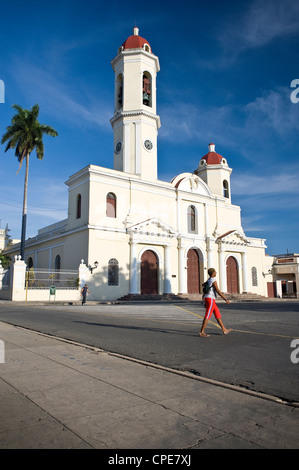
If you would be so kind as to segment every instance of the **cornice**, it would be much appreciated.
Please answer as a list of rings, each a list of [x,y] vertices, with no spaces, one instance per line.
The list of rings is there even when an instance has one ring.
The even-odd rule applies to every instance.
[[[140,110],[125,111],[117,112],[110,120],[110,122],[113,128],[113,124],[118,120],[122,118],[129,117],[140,116],[144,116],[151,119],[155,120],[158,128],[160,128],[161,127],[160,116],[157,115],[140,109]]]

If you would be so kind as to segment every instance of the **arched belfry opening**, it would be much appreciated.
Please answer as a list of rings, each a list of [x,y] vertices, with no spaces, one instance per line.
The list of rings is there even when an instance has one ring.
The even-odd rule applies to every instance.
[[[147,106],[152,107],[152,80],[151,76],[149,72],[144,72],[143,75],[142,89],[143,97],[143,104]]]
[[[121,109],[123,106],[123,75],[121,74],[119,74],[116,81],[116,94],[115,92],[116,98],[116,110]]]

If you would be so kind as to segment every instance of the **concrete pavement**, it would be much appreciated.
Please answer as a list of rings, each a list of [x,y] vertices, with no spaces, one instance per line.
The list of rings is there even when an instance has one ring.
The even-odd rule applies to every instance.
[[[4,342],[5,352],[4,363],[0,363],[0,449],[184,449],[184,453],[192,449],[253,449],[257,448],[278,449],[299,448],[299,408],[250,394],[223,387],[187,374],[178,374],[164,368],[157,368],[102,351],[54,338],[0,322],[0,339]]]

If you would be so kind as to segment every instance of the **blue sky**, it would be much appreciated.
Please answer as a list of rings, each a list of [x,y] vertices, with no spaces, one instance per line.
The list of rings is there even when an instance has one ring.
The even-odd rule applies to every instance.
[[[17,0],[1,6],[0,55],[0,79],[5,83],[5,102],[0,104],[0,136],[4,133],[15,111],[10,107],[16,103],[28,109],[38,102],[40,106],[40,122],[53,126],[59,134],[58,138],[44,137],[45,157],[40,162],[33,151],[30,160],[27,237],[35,236],[38,229],[67,217],[67,187],[64,183],[70,175],[89,164],[113,168],[113,132],[109,121],[114,111],[114,75],[110,62],[115,57],[118,48],[131,34],[135,23],[139,28],[139,34],[147,39],[160,62],[161,69],[157,78],[157,111],[161,118],[158,142],[159,180],[168,181],[181,172],[192,172],[212,141],[216,146],[216,151],[225,157],[233,171],[231,178],[233,203],[241,206],[242,226],[247,236],[267,238],[267,253],[274,254],[299,251],[298,231],[299,165],[299,103],[291,102],[291,82],[299,77],[299,3],[293,0],[207,1],[138,1],[54,0],[50,3],[31,0],[25,2]],[[0,149],[0,216],[2,229],[8,224],[13,238],[20,238],[24,168],[17,175],[18,163],[13,151],[4,152],[4,144]]]

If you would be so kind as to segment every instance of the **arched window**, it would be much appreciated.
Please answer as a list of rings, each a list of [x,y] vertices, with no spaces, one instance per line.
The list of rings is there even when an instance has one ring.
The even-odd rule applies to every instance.
[[[76,206],[76,217],[77,219],[81,218],[81,194],[79,194],[77,195]]]
[[[114,193],[108,193],[106,199],[106,215],[107,217],[116,218],[116,197]]]
[[[61,259],[60,255],[57,255],[55,258],[54,266],[55,270],[60,270],[61,268]]]
[[[123,77],[121,73],[117,78],[116,85],[116,109],[119,109],[123,107]]]
[[[190,205],[188,208],[187,218],[188,228],[188,232],[191,233],[195,233],[196,231],[196,211],[194,206]]]
[[[225,198],[229,198],[229,185],[227,180],[224,180],[223,183],[223,195]]]
[[[252,267],[251,271],[252,279],[252,286],[258,286],[257,269],[256,267]]]
[[[119,265],[117,260],[113,258],[109,260],[108,265],[108,285],[111,286],[118,286],[119,284]]]
[[[147,106],[152,106],[152,82],[151,75],[148,73],[150,72],[144,72],[143,77],[142,89],[143,97],[143,104]]]

